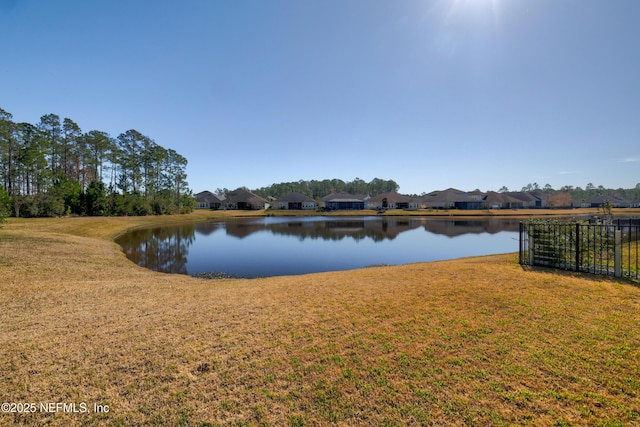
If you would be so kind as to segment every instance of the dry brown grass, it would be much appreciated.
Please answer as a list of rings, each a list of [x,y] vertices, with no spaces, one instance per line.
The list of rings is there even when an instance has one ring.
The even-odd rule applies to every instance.
[[[608,425],[640,425],[640,289],[626,282],[540,270],[523,270],[510,255],[265,279],[208,281],[147,271],[127,261],[111,238],[128,228],[164,221],[169,218],[72,218],[37,220],[11,220],[0,232],[0,402],[83,402],[110,406],[108,414],[0,414],[0,424],[55,425]],[[197,220],[214,214],[201,212],[168,220]]]

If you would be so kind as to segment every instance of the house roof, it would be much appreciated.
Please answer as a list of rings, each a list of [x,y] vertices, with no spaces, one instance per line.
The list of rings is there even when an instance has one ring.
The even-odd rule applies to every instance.
[[[219,203],[223,200],[217,196],[209,191],[202,191],[204,192],[197,193],[196,196],[196,202],[201,203]]]
[[[326,196],[322,198],[322,202],[363,202],[365,197],[350,194],[345,192],[340,193],[333,193]]]
[[[617,203],[622,204],[629,203],[631,202],[622,198],[611,194],[606,194],[608,195],[600,195],[588,200],[589,203],[603,203],[608,201],[612,203]]]
[[[507,194],[490,191],[487,194],[484,200],[487,203],[500,203],[505,204],[522,203],[523,201]]]
[[[314,200],[310,197],[298,192],[293,191],[283,196],[282,196],[275,201],[280,202],[295,202],[293,203],[302,202],[314,202]]]
[[[410,196],[402,195],[396,192],[388,192],[382,193],[377,195],[370,198],[369,201],[374,203],[381,202],[386,198],[387,202],[400,203],[408,203],[413,200]]]
[[[543,199],[540,197],[540,193],[524,192],[510,192],[506,193],[502,193],[502,194],[506,194],[517,199],[521,201],[528,202],[534,202]]]
[[[263,198],[243,188],[240,188],[233,191],[228,194],[228,199],[235,203],[265,203],[268,201]]]
[[[450,188],[442,191],[435,191],[428,194],[423,197],[423,200],[428,203],[449,202],[460,202],[475,201],[465,192],[454,188]]]

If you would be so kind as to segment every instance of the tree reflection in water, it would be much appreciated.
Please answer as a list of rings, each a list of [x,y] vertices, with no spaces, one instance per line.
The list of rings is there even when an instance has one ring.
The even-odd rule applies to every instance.
[[[484,219],[474,220],[421,218],[417,217],[355,217],[335,218],[321,217],[289,218],[263,217],[259,218],[238,218],[222,222],[210,222],[136,230],[117,239],[127,257],[139,265],[161,272],[185,274],[202,273],[202,263],[221,272],[248,277],[358,268],[377,263],[402,263],[445,259],[451,250],[445,241],[467,235],[491,235],[506,231],[517,233],[519,219]],[[450,257],[492,253],[503,250],[504,242],[496,247],[493,240],[483,240],[483,244],[473,243],[481,251],[470,253],[466,249]],[[308,241],[302,246],[292,247],[291,239],[299,242]],[[194,254],[190,257],[189,249],[198,240]],[[342,251],[342,258],[330,258],[328,251],[336,257]],[[286,267],[273,267],[279,263]],[[380,255],[384,251],[392,255]],[[327,246],[332,242],[341,244]],[[400,238],[404,234],[413,236]],[[518,249],[514,243],[513,251]],[[187,267],[189,257],[192,261]]]
[[[187,274],[186,264],[189,247],[195,240],[195,224],[189,224],[178,227],[166,227],[135,230],[120,237],[116,241],[122,248],[128,258],[137,264],[155,271],[179,274]]]

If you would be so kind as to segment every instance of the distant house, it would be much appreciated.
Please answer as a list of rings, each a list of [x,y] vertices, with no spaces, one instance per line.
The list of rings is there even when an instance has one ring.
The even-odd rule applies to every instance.
[[[608,201],[611,205],[611,207],[619,208],[623,208],[630,207],[633,203],[629,201],[614,195],[609,194],[605,195],[598,196],[589,200],[584,203],[587,207],[600,208],[604,206]]]
[[[196,209],[220,209],[223,203],[223,199],[222,199],[209,191],[204,191],[196,194]]]
[[[503,193],[491,192],[487,192],[487,193],[484,199],[484,205],[486,209],[515,209],[523,207],[523,202],[520,200]]]
[[[549,206],[549,199],[550,195],[541,191],[534,191],[529,194],[531,194],[537,199],[536,203],[536,207],[544,208],[548,208]]]
[[[243,188],[239,188],[229,193],[227,198],[225,201],[225,206],[227,209],[250,210],[261,210],[269,206],[267,200]]]
[[[360,210],[364,209],[365,201],[365,197],[361,196],[358,196],[342,192],[344,193],[333,193],[321,199],[321,206],[328,210]]]
[[[275,200],[274,205],[275,209],[298,210],[312,210],[316,208],[316,202],[311,198],[298,192],[291,192]]]
[[[587,208],[591,207],[590,202],[589,202],[586,200],[572,199],[571,203],[571,207],[574,208]]]
[[[516,192],[502,193],[519,200],[522,201],[522,208],[543,208],[548,207],[548,195],[544,193],[538,192],[528,192]]]
[[[435,191],[428,194],[423,197],[424,204],[427,209],[437,208],[444,209],[456,208],[459,209],[483,209],[483,201],[469,195],[466,192],[452,188],[441,191]]]
[[[418,209],[420,206],[420,202],[408,196],[399,194],[396,192],[385,192],[369,198],[366,202],[366,207],[369,209]]]

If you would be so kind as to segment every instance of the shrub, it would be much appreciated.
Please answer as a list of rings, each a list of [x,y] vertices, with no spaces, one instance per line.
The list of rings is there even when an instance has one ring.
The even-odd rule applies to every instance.
[[[556,220],[533,220],[525,223],[525,229],[529,236],[529,250],[533,252],[535,258],[532,262],[536,265],[543,265],[566,269],[595,272],[600,271],[608,271],[613,268],[614,252],[614,226],[610,223],[591,224],[585,221],[563,222]]]
[[[4,222],[6,217],[9,216],[11,199],[7,192],[4,189],[0,188],[0,227]]]
[[[92,181],[89,185],[84,193],[81,197],[84,213],[90,216],[99,216],[106,215],[108,211],[108,199],[105,185],[101,182]]]

